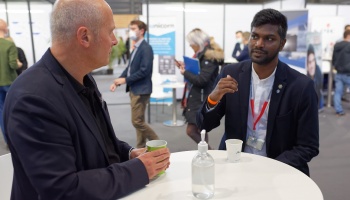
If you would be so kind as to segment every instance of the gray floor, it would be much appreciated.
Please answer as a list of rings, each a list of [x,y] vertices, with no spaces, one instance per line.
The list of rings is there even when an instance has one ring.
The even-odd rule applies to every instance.
[[[350,199],[348,193],[350,186],[350,103],[343,103],[345,110],[348,114],[342,117],[337,117],[332,108],[325,108],[323,112],[319,114],[320,124],[320,154],[310,162],[311,178],[315,181],[322,191],[325,200],[345,200]],[[136,143],[135,132],[130,121],[130,110],[128,94],[125,93],[125,87],[118,88],[117,92],[111,93],[108,88],[114,78],[115,78],[122,72],[122,67],[117,67],[114,71],[114,75],[96,75],[94,76],[102,93],[103,97],[107,102],[112,121],[117,137],[127,142],[132,145]],[[160,138],[168,141],[168,146],[172,152],[174,152],[197,149],[197,145],[185,134],[185,126],[179,127],[165,127],[162,122],[172,118],[171,111],[171,107],[164,105],[164,113],[162,113],[162,106],[158,105],[157,114],[155,113],[156,109],[154,104],[151,107],[151,126],[156,132]],[[223,131],[223,125],[210,133],[209,142],[213,148],[217,148]],[[0,137],[0,155],[9,153],[6,147],[2,137]],[[178,104],[178,118],[182,119],[180,106]]]

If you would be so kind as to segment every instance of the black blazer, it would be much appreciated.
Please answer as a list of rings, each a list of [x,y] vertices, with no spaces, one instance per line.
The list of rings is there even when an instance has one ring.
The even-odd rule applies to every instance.
[[[240,43],[237,42],[235,45],[234,49],[232,53],[232,57],[235,58],[237,58],[236,54],[238,53],[236,52],[240,52],[240,54],[242,50],[240,46]]]
[[[116,151],[120,157],[121,162],[109,165],[102,137],[94,119],[73,87],[60,66],[48,49],[40,61],[21,74],[11,86],[5,104],[4,114],[5,126],[5,131],[12,157],[14,169],[14,175],[11,200],[32,200],[85,199],[116,199],[145,186],[149,181],[145,167],[139,159],[128,160],[130,146],[126,143],[117,139],[114,134],[112,139],[116,147]],[[111,132],[114,133],[106,105],[101,96],[103,103],[103,112],[107,121],[107,125]],[[93,82],[93,77],[89,76]]]
[[[279,61],[277,67],[269,108],[266,139],[266,146],[267,156],[290,165],[309,175],[309,169],[307,163],[319,153],[319,132],[317,95],[314,88],[314,84],[312,80],[306,76],[292,69],[284,63]],[[224,96],[214,110],[207,112],[206,106],[207,102],[205,102],[197,116],[197,123],[200,128],[209,131],[220,125],[220,120],[225,114],[225,131],[219,149],[223,150],[226,149],[225,140],[234,138],[243,140],[243,151],[245,147],[247,135],[247,123],[249,107],[249,100],[252,66],[252,62],[250,60],[239,63],[225,66],[221,73],[218,77],[217,81],[221,78],[229,75],[238,81],[238,92],[227,94]],[[279,89],[279,85],[283,86]],[[281,92],[277,92],[278,88]]]
[[[152,84],[153,60],[153,51],[151,46],[144,40],[143,40],[137,50],[135,55],[133,59],[126,69],[123,72],[120,77],[126,78],[126,82],[127,86],[126,88],[126,92],[130,91],[134,93],[135,95],[150,94],[152,93]],[[131,67],[130,72],[130,76],[127,76],[128,68]],[[132,56],[131,54],[130,60]]]

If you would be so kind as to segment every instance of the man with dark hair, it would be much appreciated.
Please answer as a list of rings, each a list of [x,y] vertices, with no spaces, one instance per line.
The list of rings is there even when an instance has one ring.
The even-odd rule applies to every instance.
[[[313,81],[305,75],[298,72],[279,60],[278,55],[286,43],[287,21],[286,17],[278,11],[271,9],[263,9],[256,14],[251,24],[251,36],[248,46],[251,60],[226,66],[218,77],[215,88],[208,97],[197,117],[197,122],[200,128],[210,131],[220,125],[221,118],[225,115],[225,131],[218,149],[222,150],[226,149],[225,139],[239,139],[243,141],[243,151],[272,158],[292,166],[309,175],[309,169],[307,163],[318,154],[319,142],[318,110],[317,99]]]
[[[235,34],[236,39],[236,43],[234,49],[232,53],[232,57],[236,59],[241,53],[244,47],[243,40],[243,32],[241,31],[237,31]]]
[[[145,121],[145,112],[146,106],[149,101],[152,90],[152,85],[153,57],[153,51],[151,46],[144,40],[144,36],[147,30],[147,25],[143,22],[139,20],[133,20],[130,24],[129,38],[135,42],[135,44],[132,53],[131,52],[129,63],[127,67],[120,76],[119,78],[115,79],[113,84],[111,84],[110,89],[113,93],[117,87],[123,84],[127,84],[126,88],[126,92],[129,92],[131,108],[132,123],[136,130],[137,136],[137,147],[140,148],[145,147],[146,140],[154,140],[159,138],[152,129]]]
[[[334,104],[334,108],[338,116],[342,116],[346,114],[345,113],[341,105],[341,97],[343,94],[344,90],[344,86],[349,87],[350,87],[350,34],[350,30],[345,30],[343,36],[343,41],[339,42],[335,44],[333,52],[332,63],[336,70],[337,70],[337,74],[335,76],[335,83]]]

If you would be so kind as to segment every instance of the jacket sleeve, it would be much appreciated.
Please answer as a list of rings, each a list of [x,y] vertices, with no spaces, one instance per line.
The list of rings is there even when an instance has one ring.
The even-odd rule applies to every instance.
[[[207,99],[205,99],[204,103],[203,103],[201,108],[197,113],[196,119],[197,125],[199,128],[199,130],[205,129],[208,133],[209,132],[213,129],[219,126],[221,118],[225,115],[226,104],[225,95],[224,95],[220,102],[216,105],[217,106],[209,111],[207,108]],[[216,86],[219,80],[223,77],[225,77],[222,72],[217,78],[215,82],[214,87]]]
[[[275,159],[295,167],[296,168],[301,169],[314,157],[318,155],[319,151],[319,135],[318,112],[317,95],[314,89],[314,84],[312,80],[309,80],[306,86],[302,90],[299,100],[297,108],[297,127],[296,144],[291,150],[285,151]]]
[[[149,182],[148,176],[145,167],[139,159],[134,159],[121,163],[112,164],[104,168],[91,169],[87,170],[79,170],[76,168],[77,154],[82,152],[74,146],[73,142],[74,138],[70,131],[72,128],[58,108],[50,102],[44,98],[32,95],[27,95],[15,101],[8,110],[11,114],[7,121],[7,130],[16,130],[16,132],[8,135],[13,147],[12,152],[18,156],[24,170],[35,190],[42,200],[56,200],[61,199],[70,200],[83,199],[87,200],[98,199],[117,199],[143,187]]]
[[[9,66],[10,68],[15,70],[18,69],[17,58],[18,60],[18,53],[17,48],[14,44],[10,46],[9,51],[8,57],[9,61]]]
[[[135,73],[133,73],[125,79],[128,85],[132,85],[135,82],[146,77],[150,74],[152,73],[153,67],[153,51],[151,47],[149,46],[147,46],[136,50],[141,52],[135,52],[139,55],[135,55],[136,56],[140,55],[141,56],[142,56],[139,63],[140,67],[138,71]]]
[[[210,81],[210,79],[214,72],[218,70],[218,64],[216,64],[213,62],[206,60],[205,60],[201,62],[201,65],[200,74],[196,75],[190,72],[191,71],[186,71],[184,72],[184,76],[189,82],[198,87],[204,88]]]
[[[241,51],[240,55],[236,57],[236,60],[240,62],[245,60],[249,59],[249,56],[248,47],[249,46],[245,45],[243,50]]]

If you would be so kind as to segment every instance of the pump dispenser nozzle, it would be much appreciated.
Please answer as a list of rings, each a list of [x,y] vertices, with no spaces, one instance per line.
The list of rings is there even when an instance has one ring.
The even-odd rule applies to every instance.
[[[204,153],[207,152],[208,148],[208,144],[206,143],[205,138],[206,130],[203,129],[201,132],[201,141],[198,145],[198,150],[200,153]]]

